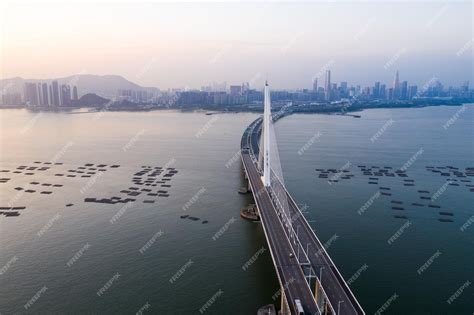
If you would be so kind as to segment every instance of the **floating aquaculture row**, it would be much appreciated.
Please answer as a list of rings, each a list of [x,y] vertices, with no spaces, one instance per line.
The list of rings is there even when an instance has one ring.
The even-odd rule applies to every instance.
[[[5,217],[16,217],[20,215],[20,210],[23,210],[27,208],[24,206],[18,206],[12,207],[8,206],[6,207],[0,207],[0,215],[2,215]]]
[[[169,167],[167,168],[156,166],[155,167],[149,166],[142,166],[140,170],[134,173],[131,180],[132,186],[123,189],[118,192],[118,194],[125,195],[125,197],[115,196],[107,198],[99,198],[89,197],[84,199],[85,202],[91,202],[107,204],[111,204],[132,202],[136,201],[136,198],[130,198],[133,197],[145,196],[146,199],[141,201],[145,204],[155,204],[155,199],[150,197],[160,198],[161,197],[169,197],[170,195],[168,190],[171,186],[170,181],[173,176],[178,173],[177,169]],[[151,188],[142,187],[142,188],[138,186],[147,186]]]
[[[193,221],[199,221],[200,219],[200,218],[188,215],[181,215],[180,218],[183,219],[187,219]],[[208,220],[204,220],[200,222],[203,224],[207,224],[208,222]]]
[[[317,168],[316,171],[319,178],[327,180],[328,184],[338,183],[341,180],[349,180],[357,176],[367,177],[368,185],[377,185],[381,196],[389,197],[393,195],[391,187],[381,186],[380,179],[386,177],[399,178],[402,182],[403,186],[410,187],[415,187],[416,183],[414,179],[410,179],[406,171],[401,169],[394,169],[390,166],[379,166],[357,165],[358,174],[354,174],[351,170],[346,167],[339,169],[328,168],[328,169]],[[431,203],[438,198],[433,198],[428,190],[420,190],[418,192],[420,200],[425,201],[424,203],[416,202],[408,203],[405,205],[403,201],[397,200],[391,200],[391,209],[395,211],[394,218],[403,219],[407,219],[407,215],[399,214],[404,211],[406,206],[419,208],[422,207],[437,209],[439,215],[438,220],[441,222],[453,222],[454,213],[446,210],[441,211],[441,206]],[[448,177],[446,186],[464,186],[474,193],[474,186],[471,182],[470,177],[474,176],[474,167],[459,168],[452,166],[426,166],[426,170],[438,175]]]
[[[12,169],[0,169],[0,173],[9,173],[16,176],[36,176],[53,175],[60,177],[90,177],[100,172],[104,172],[108,170],[120,167],[120,165],[112,164],[114,165],[88,163],[68,170],[64,170],[63,162],[54,162],[48,161],[44,162],[40,161],[35,161],[28,165],[20,165]],[[11,188],[19,193],[32,194],[38,193],[40,195],[50,195],[57,192],[59,188],[63,187],[65,183],[64,180],[60,183],[54,182],[45,182],[34,180],[23,186],[18,186]],[[1,207],[0,214],[7,217],[20,216],[21,212],[17,210],[24,210],[27,207]],[[0,178],[0,183],[6,183],[16,178]],[[65,207],[72,207],[73,203],[68,203]],[[52,173],[44,173],[49,170]]]

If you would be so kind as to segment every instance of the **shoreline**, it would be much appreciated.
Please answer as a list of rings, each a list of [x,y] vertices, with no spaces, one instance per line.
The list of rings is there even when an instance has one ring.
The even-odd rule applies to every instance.
[[[262,113],[264,109],[258,108],[250,107],[238,108],[225,108],[221,109],[201,107],[191,108],[174,107],[132,108],[111,108],[89,107],[66,108],[56,109],[45,109],[39,108],[34,110],[23,106],[0,106],[0,110],[15,109],[21,110],[23,109],[31,112],[40,113],[38,112],[53,113],[80,114],[90,114],[108,112],[128,112],[130,113],[160,111],[172,111],[186,113],[202,113],[206,115],[226,114],[235,113]],[[404,103],[387,105],[388,104],[374,105],[360,104],[348,106],[345,104],[319,105],[319,108],[315,108],[315,105],[308,107],[297,106],[293,108],[282,106],[275,106],[274,111],[274,115],[305,114],[322,114],[348,116],[358,118],[361,116],[352,114],[354,113],[361,112],[367,109],[389,109],[412,108],[438,107],[443,106],[456,107],[473,104],[474,102],[455,102],[457,103],[422,104],[416,105]]]

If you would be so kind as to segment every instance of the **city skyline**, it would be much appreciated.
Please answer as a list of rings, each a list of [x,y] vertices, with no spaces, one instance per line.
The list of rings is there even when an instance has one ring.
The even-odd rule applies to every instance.
[[[396,70],[393,80],[389,82],[376,81],[372,84],[367,86],[355,85],[346,81],[335,82],[331,80],[332,71],[329,69],[325,71],[324,82],[322,86],[318,86],[318,77],[313,80],[312,89],[282,90],[272,90],[272,98],[276,101],[287,101],[310,105],[345,102],[351,104],[359,102],[368,104],[383,101],[394,104],[398,102],[404,102],[408,104],[413,101],[445,98],[446,101],[472,100],[474,96],[474,89],[470,88],[468,80],[459,86],[445,86],[438,78],[433,77],[422,85],[418,85],[408,81]],[[130,105],[177,106],[194,107],[214,105],[222,106],[229,105],[241,105],[241,110],[263,102],[263,91],[247,82],[239,84],[228,84],[223,82],[203,86],[199,89],[174,89],[166,91],[150,91],[137,85],[135,89],[131,88],[119,88],[111,95],[97,94],[101,96],[108,97],[111,105]],[[25,82],[23,93],[13,93],[4,88],[1,105],[25,105],[29,107],[44,108],[53,108],[73,106],[84,106],[79,101],[77,85],[59,84],[57,80],[52,80],[50,84],[46,82]],[[85,89],[84,94],[97,95],[91,91]],[[74,81],[79,82],[80,78],[75,76]]]
[[[355,82],[364,85],[377,81],[391,81],[394,69],[399,69],[409,81],[420,85],[434,76],[442,79],[446,85],[459,85],[468,80],[472,82],[472,37],[471,30],[472,10],[469,2],[442,3],[438,2],[425,2],[390,4],[374,2],[366,3],[324,3],[320,2],[299,4],[277,3],[214,3],[205,5],[160,3],[149,4],[124,2],[119,5],[63,4],[36,4],[27,2],[18,4],[10,3],[4,11],[3,65],[2,78],[18,76],[39,79],[59,77],[74,73],[119,74],[144,86],[154,86],[161,89],[190,87],[198,88],[211,82],[262,82],[267,78],[271,79],[275,89],[310,88],[315,76],[323,83],[325,71],[330,67],[335,74],[333,80]],[[81,18],[86,14],[89,19],[86,25]],[[34,35],[30,32],[32,25],[36,25]]]
[[[337,80],[332,80],[334,72],[337,76],[338,73],[329,68],[321,74],[312,78],[309,82],[300,86],[276,88],[274,90],[294,91],[307,90],[318,90],[314,86],[327,89],[327,75],[329,71],[329,84],[331,85],[344,83],[353,86],[368,87],[378,82],[387,86],[394,86],[397,75],[402,72],[397,68],[393,69],[386,81],[379,78],[374,78],[374,80],[367,83],[363,80],[357,80],[351,81],[346,78],[341,78],[340,74]],[[258,80],[242,81],[225,79],[221,81],[209,81],[197,86],[173,86],[166,88],[161,88],[158,86],[153,86],[137,85],[146,88],[156,88],[162,91],[185,91],[189,90],[210,91],[230,91],[230,87],[244,83],[250,88],[264,91],[264,81],[271,79],[267,77],[266,79],[259,75]],[[404,80],[414,85],[429,85],[435,82],[439,82],[446,87],[461,87],[473,81],[468,79],[460,81],[459,83],[451,84],[441,77],[433,75],[420,82],[407,79],[406,74],[403,72]],[[34,82],[38,83],[58,81],[65,78],[26,78],[18,76],[2,78],[0,80],[22,79],[26,82]],[[81,76],[96,76],[101,77],[114,76],[118,76],[136,85],[138,81],[116,74],[109,74],[103,75],[79,73],[79,74],[66,75],[76,81]],[[6,86],[2,92],[8,92],[11,86]]]

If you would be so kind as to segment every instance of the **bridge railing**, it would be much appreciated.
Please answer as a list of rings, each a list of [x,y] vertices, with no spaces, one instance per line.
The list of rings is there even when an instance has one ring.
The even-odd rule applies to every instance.
[[[295,203],[297,211],[295,217],[289,216],[283,210],[283,214],[286,220],[280,217],[283,226],[285,220],[289,229],[285,232],[290,240],[292,239],[298,243],[296,244],[292,243],[292,247],[294,248],[293,244],[302,249],[303,252],[309,265],[309,273],[313,272],[315,274],[316,282],[315,290],[314,294],[318,296],[318,297],[323,296],[323,300],[320,299],[317,303],[318,307],[325,308],[323,307],[328,307],[332,315],[336,313],[335,309],[330,300],[322,284],[321,274],[318,275],[313,267],[310,262],[309,256],[309,246],[305,252],[304,246],[298,236],[298,231],[294,227],[293,222],[300,218],[304,221],[305,224],[308,224],[303,214],[297,205]],[[274,174],[275,180],[271,183],[277,185],[287,193],[288,193],[286,189],[276,174]],[[280,201],[276,195],[275,198],[277,200],[271,200],[279,204],[275,207],[281,209],[282,206]],[[323,267],[330,268],[330,265],[325,264],[317,267]],[[324,309],[320,310],[324,314]],[[320,292],[316,292],[319,288]],[[301,266],[306,265],[304,264],[300,264]],[[308,279],[309,283],[311,278]]]
[[[294,200],[280,179],[274,174],[278,187],[285,192],[286,198],[289,198],[293,203],[298,211],[299,216],[302,217],[302,220],[309,228],[319,246],[322,255],[329,259],[330,264],[323,266],[328,268],[335,272],[336,278],[343,288],[353,305],[357,306],[361,314],[365,314],[362,308],[350,289],[336,266],[327,252],[324,246],[316,235]],[[251,142],[252,140],[252,135],[255,131],[256,126],[258,125],[262,117],[258,117],[249,127],[251,127],[247,136],[247,145],[250,149],[251,156],[252,160],[259,170],[258,162]],[[283,212],[286,218],[287,223],[290,225],[290,230],[292,233],[288,232],[284,229],[290,240],[291,233],[298,242],[298,246],[302,248],[307,260],[309,261],[309,252],[305,252],[303,245],[299,239],[297,231],[295,231],[291,223],[291,219],[284,210]],[[335,310],[329,300],[319,277],[312,267],[311,268],[316,276],[316,280],[323,294],[326,298],[326,302],[333,314],[336,314]],[[283,209],[280,201],[277,197],[278,206],[272,198],[272,200],[275,204],[276,209]],[[259,128],[258,132],[261,132],[261,124]],[[272,187],[274,182],[272,178]]]
[[[302,219],[306,225],[308,225],[309,229],[318,243],[321,249],[321,253],[330,261],[330,265],[328,267],[335,271],[336,278],[343,288],[349,298],[359,309],[362,314],[365,314],[361,306],[352,292],[348,286],[342,275],[332,260],[330,256],[327,252],[326,249],[319,239],[314,231],[311,227],[299,208],[296,202],[287,190],[285,186],[281,182],[277,176],[276,177],[282,187],[286,191],[287,195],[301,214]]]
[[[271,175],[271,185],[270,190],[267,186],[267,191],[270,196],[275,209],[277,209],[277,214],[284,231],[294,251],[299,253],[300,247],[306,259],[306,263],[301,263],[298,255],[298,262],[301,267],[312,293],[311,284],[311,279],[315,277],[315,283],[314,294],[319,298],[315,300],[318,310],[322,314],[327,314],[326,309],[329,309],[330,314],[336,314],[335,310],[329,299],[320,279],[311,264],[308,256],[309,252],[305,252],[303,245],[297,236],[297,232],[293,229],[292,220],[288,215],[289,211],[285,211],[284,207],[278,197],[278,193],[275,193],[274,186],[280,187],[280,193],[288,194],[286,189],[276,174],[272,170]],[[259,118],[250,125],[247,136],[247,147],[249,147],[252,160],[257,167],[256,167],[258,171],[258,163],[255,157],[255,153],[251,142],[253,133],[255,132],[255,128],[261,118]],[[297,206],[299,216],[305,218]],[[306,274],[304,267],[308,267],[309,275]],[[297,244],[293,243],[296,239]],[[286,220],[281,217],[285,216]],[[253,192],[258,194],[260,192]],[[295,244],[297,248],[295,251]]]

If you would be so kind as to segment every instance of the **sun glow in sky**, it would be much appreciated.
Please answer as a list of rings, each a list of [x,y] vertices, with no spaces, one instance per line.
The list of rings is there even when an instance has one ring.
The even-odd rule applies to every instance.
[[[129,1],[67,2],[20,1],[3,3],[1,7],[1,77],[52,78],[80,73],[101,74],[117,74],[142,85],[164,88],[185,86],[196,88],[214,81],[237,83],[248,81],[258,86],[268,76],[277,88],[310,88],[313,77],[320,77],[326,68],[332,69],[334,81],[347,81],[354,84],[371,84],[375,81],[389,82],[398,68],[402,79],[421,85],[434,75],[447,84],[459,85],[466,80],[473,80],[472,53],[473,10],[472,2],[413,1],[409,2],[355,1],[323,1],[294,3],[266,1],[258,2],[203,2],[181,3]]]

